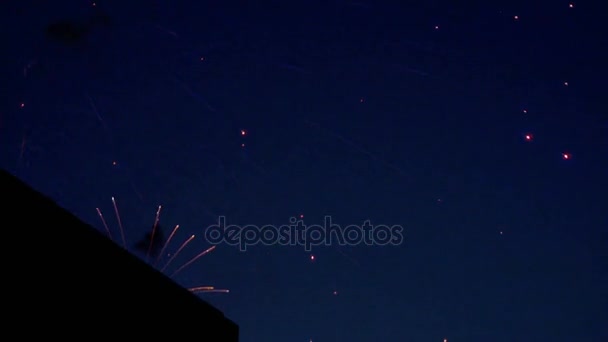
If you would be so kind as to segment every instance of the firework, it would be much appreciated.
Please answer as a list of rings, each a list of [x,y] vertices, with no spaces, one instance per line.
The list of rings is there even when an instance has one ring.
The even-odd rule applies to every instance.
[[[146,252],[146,261],[149,261],[151,255],[155,254],[155,259],[152,265],[157,268],[165,252],[180,226],[176,225],[167,239],[163,242],[159,252],[156,254],[156,249],[160,242],[164,240],[161,228],[159,224],[162,206],[160,204],[157,209],[153,226],[151,232],[146,235],[143,240],[136,244],[134,248]],[[159,270],[164,273],[176,258],[194,239],[196,235],[192,235],[184,241],[174,253],[166,254],[171,257],[167,261]],[[215,250],[216,246],[212,246],[204,250],[177,268],[168,276],[173,277],[178,273],[205,255]],[[115,198],[113,196],[111,199],[118,224],[123,245],[123,247],[127,248],[123,225]],[[210,286],[199,286],[188,289],[193,293],[229,293],[228,289],[216,289]],[[109,238],[114,241],[110,230],[100,208],[95,209]]]

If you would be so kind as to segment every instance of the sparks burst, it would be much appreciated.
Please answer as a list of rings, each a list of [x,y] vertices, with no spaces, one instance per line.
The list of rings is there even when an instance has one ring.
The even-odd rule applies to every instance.
[[[166,250],[179,229],[179,225],[176,225],[167,239],[163,243],[160,237],[159,224],[162,206],[158,205],[152,231],[143,242],[148,246],[145,247],[146,253],[146,261],[160,271],[172,278],[199,259],[214,250],[217,246],[212,246],[205,249],[186,262],[175,268],[172,272],[167,273],[176,257],[195,239],[195,235],[191,235],[178,247],[174,253],[167,253]],[[122,247],[128,250],[120,213],[116,200],[113,196],[111,199],[119,230]],[[229,293],[229,289],[217,289],[212,286],[196,286],[187,289],[193,293]],[[116,243],[117,242],[113,236],[110,230],[106,220],[100,208],[96,208],[97,213],[102,223],[104,229],[110,239]],[[162,243],[162,247],[154,258],[154,252],[157,241]],[[165,262],[163,256],[169,257]]]

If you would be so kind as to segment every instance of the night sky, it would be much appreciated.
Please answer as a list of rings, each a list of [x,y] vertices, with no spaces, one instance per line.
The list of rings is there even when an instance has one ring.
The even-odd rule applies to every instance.
[[[137,246],[154,225],[156,211],[161,204],[159,231],[167,238],[176,224],[180,226],[156,265],[160,269],[190,235],[196,235],[163,271],[169,276],[211,244],[203,238],[205,229],[224,214],[232,224],[286,225],[293,216],[309,224],[321,224],[327,214],[340,226],[370,222],[404,227],[402,245],[315,246],[309,253],[302,246],[252,245],[245,252],[223,243],[171,277],[185,287],[212,286],[230,293],[197,293],[239,324],[242,342],[263,341],[532,341],[608,341],[608,132],[605,15],[598,1],[487,1],[475,7],[456,1],[389,2],[348,0],[263,2],[209,1],[53,1],[13,0],[0,3],[2,85],[0,99],[0,165],[104,233],[97,207],[103,214],[114,240],[122,245],[112,197],[117,205],[128,249],[145,260],[147,252]],[[191,326],[194,341],[205,333]]]

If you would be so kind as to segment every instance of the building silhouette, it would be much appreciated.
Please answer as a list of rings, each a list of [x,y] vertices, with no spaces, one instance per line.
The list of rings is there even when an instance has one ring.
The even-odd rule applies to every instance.
[[[1,302],[3,334],[9,338],[43,340],[53,338],[68,338],[83,341],[102,338],[125,338],[139,341],[149,339],[178,341],[188,339],[199,341],[237,342],[239,333],[237,325],[225,317],[222,312],[200,299],[107,238],[102,234],[4,170],[0,170],[0,193],[4,199],[0,211],[2,223],[2,294]]]

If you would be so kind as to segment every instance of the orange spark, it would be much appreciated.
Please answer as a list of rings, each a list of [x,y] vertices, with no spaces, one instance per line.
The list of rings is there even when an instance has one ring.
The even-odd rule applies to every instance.
[[[123,244],[123,247],[126,248],[126,240],[124,235],[124,231],[121,220],[117,205],[114,197],[111,198],[115,212],[116,217],[119,225],[121,236]]]
[[[172,277],[178,273],[180,271],[188,266],[201,257],[212,251],[217,247],[215,246],[213,246],[203,251],[190,260],[180,267],[175,271],[171,274],[171,278]]]
[[[159,254],[157,257],[157,258],[154,265],[156,266],[160,260],[161,256],[163,255],[165,250],[175,234],[179,227],[179,225],[176,225],[174,229],[172,231],[170,235],[163,245]]]
[[[162,206],[160,205],[159,205],[157,210],[155,219],[151,234],[149,246],[146,256],[146,260],[149,260],[149,255],[151,251],[157,227],[159,221],[159,217]]]
[[[193,293],[207,293],[211,292],[222,293],[229,293],[229,290],[227,289],[215,289],[214,287],[210,286],[201,286],[197,287],[189,288],[188,290]]]
[[[161,270],[162,273],[170,264],[174,259],[195,237],[195,235],[192,235],[191,237],[186,240],[172,256]]]

